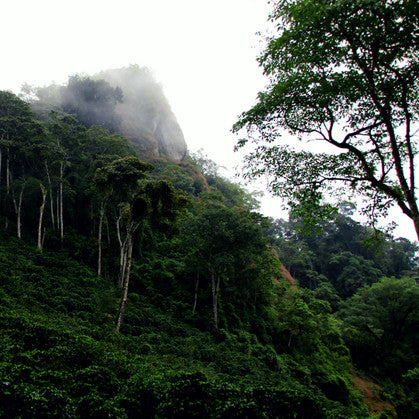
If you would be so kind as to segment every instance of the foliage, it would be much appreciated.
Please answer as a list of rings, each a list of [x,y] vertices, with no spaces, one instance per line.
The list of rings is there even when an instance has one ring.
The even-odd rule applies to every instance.
[[[373,283],[375,270],[414,271],[413,258],[416,248],[408,241],[383,243],[383,258],[374,258],[372,252],[360,250],[362,228],[347,217],[326,225],[323,235],[304,238],[295,233],[293,221],[273,223],[254,211],[251,196],[218,174],[203,176],[199,164],[190,158],[177,165],[160,158],[153,166],[136,158],[126,139],[97,126],[87,128],[77,119],[58,110],[38,118],[23,101],[8,93],[0,94],[0,131],[3,135],[0,148],[0,417],[257,417],[367,417],[366,410],[352,388],[350,375],[353,368],[340,329],[340,322],[330,312],[341,303],[331,283],[341,275],[339,264],[330,263],[335,258],[366,276],[360,283]],[[295,272],[301,274],[301,285],[320,285],[314,293],[285,280],[280,259],[296,267]],[[405,392],[404,413],[414,411],[414,394]],[[43,190],[47,190],[43,223],[39,226]],[[403,380],[416,380],[410,364]],[[13,228],[21,221],[21,237]],[[44,246],[34,248],[38,237]],[[320,264],[328,269],[320,274]]]
[[[344,324],[345,338],[352,353],[354,360],[365,369],[369,369],[388,376],[399,379],[405,371],[414,367],[417,360],[417,355],[415,351],[417,336],[419,292],[419,287],[415,280],[410,278],[397,279],[393,278],[383,278],[381,281],[361,289],[343,305],[338,314]]]
[[[354,294],[358,288],[376,282],[383,276],[394,276],[398,278],[408,275],[415,276],[417,245],[403,238],[394,239],[390,236],[385,236],[373,247],[367,247],[365,243],[374,232],[345,214],[343,209],[330,221],[323,221],[319,233],[306,236],[301,234],[298,227],[299,219],[292,214],[289,221],[281,220],[273,220],[264,233],[269,237],[271,245],[276,247],[280,258],[286,267],[302,287],[314,290],[327,283],[329,297],[334,299],[333,294],[337,293],[337,298],[347,298]],[[337,308],[335,299],[334,307]]]
[[[239,141],[238,147],[244,146],[250,137],[259,145],[247,156],[247,176],[252,178],[267,174],[272,193],[281,196],[310,223],[316,223],[333,215],[333,207],[324,201],[350,195],[364,197],[364,210],[374,226],[378,216],[386,216],[389,207],[395,204],[413,221],[419,235],[419,214],[415,193],[415,157],[416,153],[415,124],[418,118],[418,82],[419,78],[417,2],[398,0],[357,1],[345,0],[275,1],[271,17],[279,34],[270,38],[259,62],[269,80],[269,86],[266,91],[259,93],[257,105],[242,115],[234,130],[247,129],[247,138]],[[293,147],[278,140],[284,129],[306,141],[316,141],[316,149],[305,145]]]
[[[97,81],[87,77],[81,77],[76,75],[69,78],[68,85],[61,90],[61,102],[63,110],[67,113],[75,115],[80,123],[88,127],[95,125],[99,125],[111,132],[118,132],[119,126],[121,122],[115,111],[115,107],[117,103],[122,101],[122,90],[119,88],[112,88],[106,81],[102,80]]]
[[[287,356],[259,343],[255,335],[241,332],[236,334],[225,332],[217,337],[192,327],[170,308],[176,302],[168,296],[158,304],[149,304],[147,292],[142,296],[132,295],[123,336],[113,334],[113,317],[117,295],[112,289],[112,281],[96,277],[89,269],[60,255],[30,248],[17,239],[12,239],[0,249],[1,262],[4,268],[1,272],[0,334],[1,410],[3,416],[50,416],[66,414],[72,417],[135,417],[140,413],[145,417],[200,417],[204,416],[229,417],[241,417],[245,414],[261,417],[269,417],[280,412],[284,418],[299,415],[303,417],[332,417],[363,411],[349,402],[329,400],[316,384],[316,377],[308,387],[299,377],[299,366]],[[26,293],[22,299],[22,287]]]
[[[415,370],[418,364],[417,340],[418,330],[419,285],[413,278],[383,278],[380,282],[362,288],[352,297],[345,302],[337,313],[343,323],[343,336],[350,350],[355,364],[382,382],[382,384],[401,417],[414,417],[418,407],[415,401],[417,391]]]

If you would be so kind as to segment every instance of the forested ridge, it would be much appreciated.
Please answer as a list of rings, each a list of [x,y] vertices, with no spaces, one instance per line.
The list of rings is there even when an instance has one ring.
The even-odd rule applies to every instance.
[[[0,91],[0,418],[31,418],[418,418],[419,412],[418,326],[419,322],[418,244],[378,229],[380,219],[387,217],[392,206],[397,206],[419,234],[419,212],[416,196],[416,167],[418,123],[419,37],[418,4],[411,0],[279,0],[272,3],[271,23],[275,25],[258,60],[269,82],[254,106],[240,116],[232,131],[242,135],[235,147],[248,150],[242,175],[249,180],[265,175],[271,193],[280,196],[289,210],[287,219],[270,219],[259,212],[258,193],[251,193],[221,175],[219,167],[202,152],[189,155],[181,129],[161,88],[148,69],[132,65],[91,75],[72,75],[64,85],[24,86],[20,94]],[[368,224],[356,222],[359,211]]]
[[[107,112],[115,129],[102,125],[90,108],[50,105],[38,98],[28,103],[9,92],[0,92],[0,326],[0,415],[4,417],[338,417],[414,417],[417,412],[417,332],[418,300],[416,244],[386,236],[368,248],[365,244],[373,231],[352,220],[350,206],[342,203],[340,212],[314,235],[302,236],[299,216],[291,213],[289,221],[268,219],[257,212],[257,198],[218,174],[217,165],[203,155],[190,156],[179,162],[166,157],[137,156],[126,138],[119,136],[113,106],[120,93],[105,82],[85,78],[82,87],[113,93],[100,97],[94,106]],[[375,400],[366,404],[359,380],[376,388]]]

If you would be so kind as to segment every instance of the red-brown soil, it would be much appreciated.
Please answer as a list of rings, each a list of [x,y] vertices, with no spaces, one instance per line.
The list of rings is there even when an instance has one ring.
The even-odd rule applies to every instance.
[[[355,389],[359,391],[363,396],[365,405],[367,406],[370,413],[373,414],[377,414],[385,411],[393,413],[394,417],[398,417],[397,416],[395,409],[393,405],[387,401],[383,400],[380,396],[382,389],[380,386],[365,378],[362,378],[358,376],[353,376],[352,379]]]

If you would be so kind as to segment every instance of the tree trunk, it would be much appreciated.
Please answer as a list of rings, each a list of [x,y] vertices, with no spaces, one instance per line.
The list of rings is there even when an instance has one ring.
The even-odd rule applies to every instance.
[[[42,193],[42,203],[40,207],[39,219],[38,228],[38,235],[37,246],[42,252],[42,223],[45,205],[46,202],[47,190],[41,183],[40,186]]]
[[[0,192],[1,190],[1,182],[2,166],[2,150],[0,146]],[[3,140],[3,137],[2,138]]]
[[[20,238],[21,238],[21,209],[23,198],[23,194],[26,180],[22,185],[21,190],[19,196],[18,208],[17,211],[17,237]]]
[[[111,242],[110,239],[110,234],[108,218],[107,218],[105,214],[105,221],[107,236],[107,242],[109,246]]]
[[[125,311],[126,304],[128,293],[129,282],[130,278],[130,274],[132,259],[132,251],[133,247],[132,236],[132,229],[130,225],[127,229],[128,246],[127,264],[124,281],[123,282],[123,295],[118,316],[116,328],[116,332],[119,332],[122,322]]]
[[[7,146],[6,151],[6,192],[4,200],[4,207],[6,211],[7,206],[7,202],[6,202],[8,194],[9,194],[10,190],[10,172],[9,153],[9,149]],[[6,214],[5,221],[5,228],[7,231],[8,227],[8,218]]]
[[[7,150],[6,167],[6,195],[9,193],[10,189],[10,165],[9,154],[9,150]]]
[[[59,219],[60,237],[61,243],[63,240],[64,231],[63,218],[63,184],[64,164],[64,159],[60,164],[60,175],[59,196]]]
[[[50,194],[50,205],[51,221],[52,227],[55,232],[55,219],[54,212],[53,193],[52,184],[49,172],[48,164],[46,160],[45,163],[45,165],[46,173],[48,181]]]
[[[292,336],[291,330],[289,334],[288,347],[290,347],[291,346]]]
[[[57,188],[56,195],[56,200],[55,198],[56,204],[56,215],[57,225],[57,229],[59,229],[59,223],[60,225],[59,218],[59,191]]]
[[[197,277],[195,281],[195,290],[194,299],[193,310],[193,314],[195,314],[196,310],[198,297],[199,279],[199,271],[197,274]]]
[[[17,235],[17,236],[20,240],[21,236],[21,208],[23,199],[23,195],[26,182],[26,178],[22,183],[21,189],[19,195],[19,197],[18,202],[16,199],[13,184],[11,188],[12,194],[12,198],[15,211],[16,215]]]
[[[0,147],[0,192],[1,194],[1,189],[2,173],[2,150]],[[3,203],[0,194],[0,212],[3,212]],[[4,137],[0,138],[3,139],[3,138]]]
[[[97,272],[98,276],[101,276],[102,254],[102,244],[101,246],[102,238],[102,229],[103,221],[105,210],[105,202],[101,203],[100,215],[98,231],[98,268]]]
[[[211,274],[212,294],[213,300],[213,304],[214,324],[215,328],[218,329],[218,300],[220,284],[220,277],[218,274],[216,279],[215,274],[212,270]]]
[[[116,224],[117,232],[117,236],[120,247],[120,269],[118,281],[118,287],[121,288],[123,287],[123,282],[125,277],[125,273],[127,258],[127,244],[128,234],[124,241],[122,241],[120,229],[120,222],[122,218],[122,214],[118,216]]]

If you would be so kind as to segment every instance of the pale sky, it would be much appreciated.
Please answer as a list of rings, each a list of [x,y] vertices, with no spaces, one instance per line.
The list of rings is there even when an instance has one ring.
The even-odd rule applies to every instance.
[[[193,152],[203,147],[206,154],[218,164],[226,167],[232,174],[241,157],[232,151],[237,139],[230,131],[239,114],[248,109],[255,103],[257,92],[264,88],[266,81],[255,59],[263,47],[262,38],[255,33],[269,29],[268,16],[270,8],[266,0],[74,0],[4,0],[0,3],[2,51],[3,60],[0,70],[0,90],[11,90],[17,93],[24,82],[37,86],[66,82],[69,75],[80,73],[93,74],[102,70],[136,64],[152,69],[156,79],[160,83],[184,133],[189,150]],[[284,217],[279,198],[262,200],[262,211],[271,217]],[[405,227],[395,232],[412,240],[417,239],[410,221],[406,219]]]
[[[184,133],[189,150],[193,152],[201,148],[220,165],[231,168],[240,162],[239,156],[232,151],[237,138],[229,132],[239,114],[253,105],[258,91],[264,87],[265,81],[256,59],[261,49],[261,39],[255,32],[265,30],[270,9],[266,0],[81,0],[14,0],[0,2],[2,52],[3,60],[0,72],[0,89],[8,89],[17,93],[24,82],[37,86],[49,84],[54,81],[60,84],[65,83],[69,75],[80,73],[93,74],[102,70],[135,64],[152,68],[156,81],[160,82]]]
[[[70,75],[77,73],[92,74],[102,70],[135,64],[152,68],[156,79],[163,85],[165,93],[182,128],[189,148],[193,151],[203,147],[208,155],[222,165],[230,164],[235,138],[229,132],[238,115],[254,103],[258,90],[263,88],[265,81],[256,61],[260,45],[260,39],[255,32],[266,29],[269,10],[265,0],[90,0],[14,0],[0,2],[2,51],[3,60],[1,68],[0,88],[18,91],[24,82],[36,85],[44,85],[53,82],[64,83]]]

